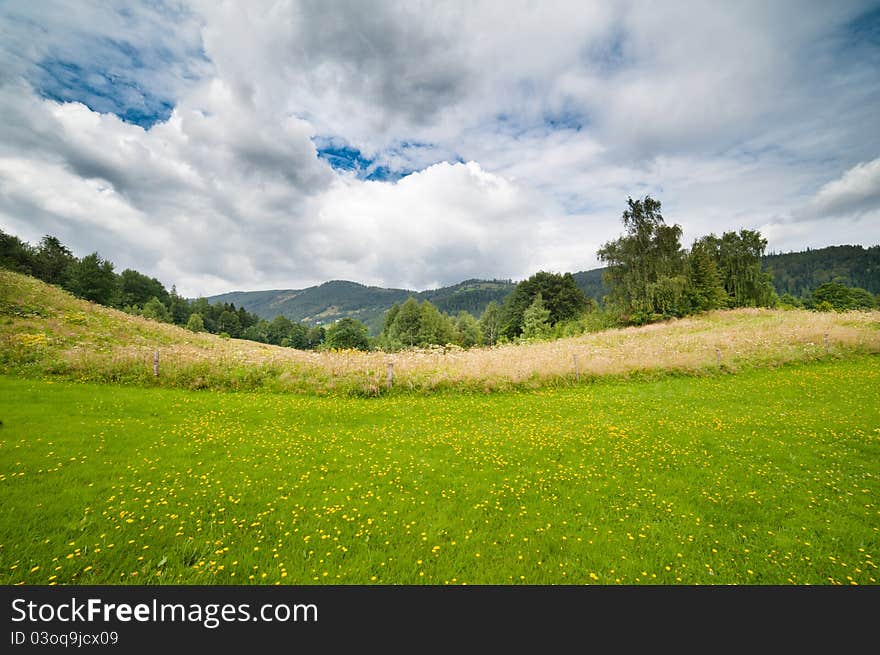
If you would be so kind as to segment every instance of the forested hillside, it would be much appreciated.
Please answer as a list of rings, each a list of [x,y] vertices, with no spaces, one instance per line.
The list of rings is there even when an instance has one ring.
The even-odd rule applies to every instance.
[[[411,295],[418,300],[428,300],[444,313],[455,314],[464,310],[479,317],[491,301],[501,302],[515,286],[511,281],[491,281],[471,279],[452,286],[419,292],[400,289],[373,287],[347,281],[333,281],[300,290],[283,290],[228,293],[210,298],[211,302],[229,302],[267,319],[281,315],[298,322],[326,325],[342,318],[353,318],[361,321],[369,327],[372,334],[378,334],[381,330],[384,313],[394,305],[402,303]]]
[[[577,285],[583,291],[586,296],[595,300],[601,304],[604,297],[609,291],[608,287],[602,282],[602,274],[605,268],[599,268],[572,274]]]
[[[835,282],[850,287],[859,287],[876,294],[880,292],[880,244],[866,248],[862,246],[842,245],[813,250],[809,249],[799,252],[766,255],[763,259],[763,269],[772,274],[774,286],[779,294],[789,293],[797,297],[803,297],[820,285],[826,282]]]

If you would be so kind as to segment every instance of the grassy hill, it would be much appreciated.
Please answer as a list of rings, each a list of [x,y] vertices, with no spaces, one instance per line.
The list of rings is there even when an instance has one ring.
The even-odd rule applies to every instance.
[[[394,364],[394,392],[431,391],[450,389],[486,391],[568,385],[604,377],[681,373],[701,375],[880,350],[880,312],[816,313],[801,311],[742,310],[724,311],[644,327],[610,330],[557,341],[474,349],[468,351],[440,349],[389,354],[380,352],[308,352],[188,331],[79,300],[59,289],[23,275],[0,270],[0,373],[156,386],[226,389],[266,389],[304,393],[345,393],[367,395],[386,393],[387,364]],[[152,364],[154,352],[160,352],[160,377],[153,378]]]

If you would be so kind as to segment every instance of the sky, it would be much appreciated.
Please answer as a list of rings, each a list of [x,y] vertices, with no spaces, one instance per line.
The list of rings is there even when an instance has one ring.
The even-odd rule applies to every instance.
[[[625,200],[649,195],[661,201],[665,221],[683,226],[685,247],[701,235],[745,228],[760,230],[774,253],[843,244],[880,244],[880,4],[860,1],[624,2],[398,2],[258,1],[40,2],[5,0],[0,12],[0,229],[33,243],[54,234],[81,256],[96,250],[122,270],[133,267],[192,297],[238,290],[301,288],[333,279],[422,290],[474,278],[522,279],[539,270],[576,272],[601,266],[595,251],[620,233]]]

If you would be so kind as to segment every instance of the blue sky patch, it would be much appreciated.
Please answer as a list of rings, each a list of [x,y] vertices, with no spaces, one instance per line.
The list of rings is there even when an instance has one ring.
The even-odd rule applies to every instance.
[[[319,145],[317,150],[319,158],[325,160],[335,169],[339,170],[360,172],[365,170],[374,162],[363,156],[359,149],[346,145],[336,145],[330,144],[322,146]]]
[[[158,94],[145,86],[143,80],[152,76],[153,68],[172,58],[171,53],[159,50],[147,54],[148,64],[143,53],[129,43],[110,39],[99,39],[86,57],[50,56],[36,63],[27,78],[39,96],[60,102],[80,102],[96,112],[116,114],[123,121],[148,129],[157,123],[167,120],[174,107],[173,99]]]
[[[316,137],[314,140],[317,150],[318,157],[337,170],[354,173],[359,180],[394,182],[414,172],[418,168],[400,167],[394,167],[383,161],[386,157],[369,158],[358,149],[337,138],[331,137]],[[429,144],[405,141],[385,151],[386,155],[392,156],[401,154],[408,149],[429,149],[433,147]],[[429,163],[438,163],[441,159]],[[456,161],[462,161],[459,157]]]
[[[874,48],[880,47],[880,7],[878,7],[863,13],[849,23],[847,31],[848,38],[851,45],[862,46],[866,46]]]
[[[47,60],[39,64],[31,82],[42,97],[59,102],[81,102],[94,112],[115,114],[123,121],[148,129],[158,122],[167,120],[175,106],[169,101],[155,96],[139,87],[135,81],[95,69],[85,69],[75,63],[56,60]]]

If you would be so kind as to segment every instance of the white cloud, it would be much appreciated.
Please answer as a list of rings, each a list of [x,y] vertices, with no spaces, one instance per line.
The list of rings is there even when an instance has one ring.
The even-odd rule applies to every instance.
[[[860,163],[846,171],[840,178],[825,184],[811,200],[808,209],[817,216],[829,216],[853,214],[860,214],[867,211],[880,209],[880,157],[869,162]]]
[[[82,253],[97,249],[123,267],[135,267],[193,295],[237,289],[295,287],[343,278],[384,285],[426,287],[476,276],[520,277],[539,269],[580,270],[596,266],[595,250],[620,232],[619,218],[627,197],[650,193],[662,200],[666,220],[683,224],[686,238],[743,227],[766,229],[771,248],[790,249],[856,239],[865,244],[880,241],[876,209],[880,184],[880,49],[853,36],[849,23],[867,9],[866,3],[664,3],[662,12],[629,3],[355,3],[334,5],[290,0],[258,3],[215,2],[84,5],[74,14],[50,3],[6,3],[0,13],[0,225],[31,241],[51,232]],[[98,97],[113,90],[141,109],[166,98],[175,105],[169,116],[147,130],[81,104],[49,100],[38,93],[46,61],[67,62],[97,82],[79,98],[99,108],[120,99]],[[315,136],[351,143],[379,165],[418,171],[394,183],[363,181],[333,170],[317,156]]]
[[[504,277],[529,274],[534,254],[530,245],[532,229],[537,221],[551,219],[552,203],[530,189],[485,171],[475,161],[464,164],[436,164],[393,183],[362,182],[352,178],[341,177],[326,193],[316,198],[310,213],[318,218],[299,244],[299,256],[311,259],[312,264],[328,278],[341,269],[349,277],[377,284],[390,279],[407,288],[425,288],[471,277]]]

